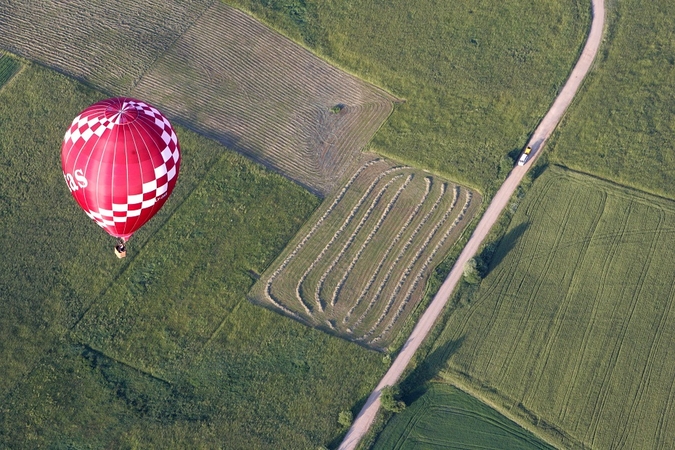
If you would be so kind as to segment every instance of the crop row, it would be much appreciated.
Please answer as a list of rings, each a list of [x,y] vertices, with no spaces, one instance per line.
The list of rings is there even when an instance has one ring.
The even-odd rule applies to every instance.
[[[294,318],[346,338],[379,348],[385,346],[396,326],[422,298],[420,287],[429,275],[432,263],[440,261],[442,251],[448,249],[473,212],[472,193],[414,169],[396,166],[380,159],[361,167],[324,211],[318,212],[316,221],[278,265],[273,265],[269,277],[263,276],[259,283],[263,288],[253,288],[253,298],[281,311],[291,310]],[[368,339],[384,324],[383,330],[376,339]],[[466,200],[461,211],[457,204],[462,197]]]
[[[443,184],[441,187],[441,193],[431,209],[420,222],[401,250],[399,252],[395,260],[391,263],[387,272],[367,307],[353,326],[354,328],[360,325],[365,319],[370,311],[377,303],[383,290],[387,285],[398,264],[404,257],[415,241],[420,231],[429,221],[430,218],[440,204],[446,192],[447,185]],[[392,303],[395,299],[395,296],[391,296],[390,300]],[[453,194],[456,194],[456,190],[453,190]],[[390,305],[388,303],[385,309]],[[453,197],[453,205],[455,201]]]

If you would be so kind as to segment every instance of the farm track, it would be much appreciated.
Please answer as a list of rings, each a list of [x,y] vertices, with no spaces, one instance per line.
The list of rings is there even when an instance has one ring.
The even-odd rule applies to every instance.
[[[459,236],[480,202],[480,198],[465,189],[409,167],[393,165],[385,160],[375,160],[362,166],[337,195],[325,211],[317,211],[315,221],[308,231],[298,235],[299,242],[290,246],[293,250],[270,269],[252,291],[253,300],[283,313],[290,310],[295,318],[305,323],[373,348],[383,349],[422,298],[423,288],[434,266],[439,263]],[[370,336],[378,332],[375,342]],[[464,203],[458,204],[460,197]]]
[[[515,167],[495,195],[445,281],[418,322],[390,368],[366,401],[340,445],[339,450],[354,450],[373,422],[380,405],[380,393],[383,388],[397,383],[413,356],[432,328],[445,306],[462,275],[464,266],[469,259],[474,256],[485,238],[503,210],[507,205],[512,195],[534,161],[542,150],[547,140],[560,121],[576,94],[583,80],[590,69],[600,46],[604,30],[605,11],[604,0],[592,0],[592,23],[586,43],[577,62],[564,86],[528,142],[534,151],[528,163],[524,166]]]

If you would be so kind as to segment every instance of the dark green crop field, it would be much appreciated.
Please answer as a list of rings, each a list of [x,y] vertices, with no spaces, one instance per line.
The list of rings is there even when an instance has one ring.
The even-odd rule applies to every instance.
[[[204,138],[178,127],[183,153],[180,180],[163,210],[132,238],[128,258],[117,261],[112,252],[113,241],[77,207],[62,178],[59,147],[67,125],[85,107],[103,95],[49,70],[28,64],[0,93],[0,243],[4,251],[0,263],[0,446],[4,448],[315,448],[336,438],[341,431],[337,422],[338,412],[351,408],[368,393],[384,369],[381,356],[253,305],[245,298],[248,290],[320,203],[318,199],[297,185]]]
[[[590,22],[590,5],[588,1],[463,0],[448,2],[433,0],[376,2],[369,0],[336,1],[294,0],[226,0],[231,4],[246,9],[346,69],[387,89],[406,103],[399,105],[372,140],[372,149],[398,160],[441,173],[451,179],[489,192],[497,186],[513,165],[505,156],[517,154],[547,110],[572,68],[585,40]]]
[[[605,43],[597,64],[569,112],[552,146],[551,161],[659,195],[675,198],[675,32],[672,19],[675,15],[675,3],[667,0],[649,1],[628,0],[612,3],[607,15],[609,24]]]
[[[431,383],[426,391],[400,414],[396,415],[388,424],[373,446],[373,450],[407,450],[429,448],[441,450],[474,448],[498,450],[509,449],[534,450],[539,449],[554,450],[551,446],[540,440],[524,429],[473,397],[450,385],[442,383]]]
[[[461,342],[449,357],[445,376],[460,380],[540,428],[564,447],[611,448],[672,448],[675,443],[675,368],[672,343],[675,338],[675,249],[671,244],[675,235],[675,203],[552,166],[537,179],[515,215],[497,250],[489,272],[473,297],[464,297],[436,344],[437,348],[444,342]]]

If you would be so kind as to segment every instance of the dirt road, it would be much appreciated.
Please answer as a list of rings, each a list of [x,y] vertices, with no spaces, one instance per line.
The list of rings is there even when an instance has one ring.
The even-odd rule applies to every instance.
[[[340,450],[354,450],[371,425],[380,406],[380,392],[382,388],[396,384],[415,352],[426,337],[446,304],[456,285],[461,278],[465,263],[474,255],[503,210],[517,187],[539,153],[546,141],[560,121],[565,111],[572,101],[583,79],[588,72],[596,55],[602,39],[605,15],[604,0],[592,0],[593,16],[590,32],[586,44],[578,61],[565,85],[538,127],[528,145],[532,146],[533,156],[525,166],[516,166],[505,181],[494,197],[444,283],[419,321],[394,362],[370,396],[355,420],[340,446]]]

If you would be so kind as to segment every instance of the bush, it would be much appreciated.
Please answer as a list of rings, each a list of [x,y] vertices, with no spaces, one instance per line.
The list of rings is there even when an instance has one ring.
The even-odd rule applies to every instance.
[[[402,401],[398,399],[400,393],[399,389],[391,386],[387,386],[382,389],[380,397],[381,405],[384,410],[390,412],[397,413],[401,412],[406,409],[406,404]]]
[[[344,410],[339,413],[338,419],[338,423],[345,428],[346,428],[350,427],[353,421],[353,413],[348,410]]]
[[[481,274],[478,262],[475,257],[470,259],[466,263],[464,267],[464,271],[463,275],[466,282],[473,285],[480,283],[481,279]]]

